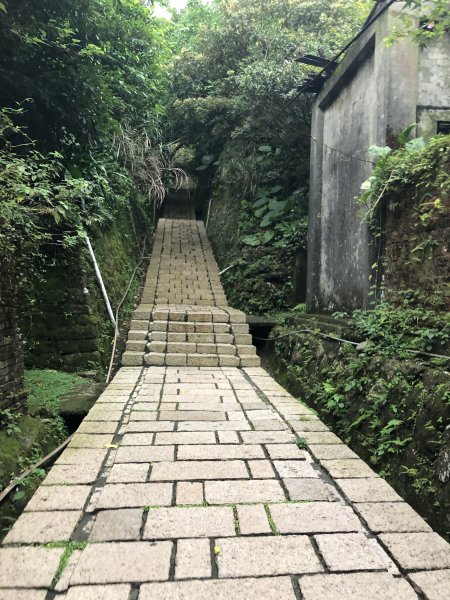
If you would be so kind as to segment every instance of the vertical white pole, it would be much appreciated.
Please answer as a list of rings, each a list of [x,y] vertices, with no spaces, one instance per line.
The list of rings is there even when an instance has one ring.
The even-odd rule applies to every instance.
[[[206,233],[208,229],[208,228],[210,213],[211,204],[212,198],[210,198],[208,206],[207,218],[205,227]]]
[[[116,322],[107,293],[97,261],[90,241],[88,236],[86,236],[86,241],[94,266],[94,267],[105,302],[108,311],[109,317],[114,327],[116,326]]]

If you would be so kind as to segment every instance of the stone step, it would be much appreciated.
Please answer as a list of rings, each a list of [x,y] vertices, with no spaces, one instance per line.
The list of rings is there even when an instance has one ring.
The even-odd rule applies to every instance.
[[[249,325],[245,323],[237,323],[231,322],[231,327],[233,334],[248,334],[249,332]]]
[[[129,341],[133,340],[137,340],[141,341],[146,339],[147,335],[147,330],[134,330],[130,329],[128,333],[128,339]]]
[[[147,344],[147,350],[151,353],[189,354],[193,353],[198,354],[213,354],[236,355],[237,351],[236,346],[229,344],[218,344],[212,343],[204,344],[200,343],[176,342],[152,341]],[[140,347],[132,345],[129,349],[139,350]],[[133,345],[135,342],[131,342]],[[140,342],[136,342],[138,345]]]
[[[256,355],[256,350],[255,346],[251,345],[237,345],[237,351],[239,355],[244,356],[249,356]]]
[[[142,352],[131,351],[127,350],[122,356],[122,360],[121,362],[122,366],[143,366],[144,362],[144,353]]]
[[[229,322],[229,315],[224,312],[215,312],[204,310],[196,310],[178,308],[176,309],[163,309],[157,308],[152,311],[151,319],[156,321],[160,320],[180,322]]]
[[[216,367],[220,366],[227,367],[254,366],[258,366],[254,357],[249,357],[243,361],[238,356],[226,355],[192,353],[188,354],[156,353],[153,352],[144,356],[144,361],[147,366],[183,366],[206,367]]]
[[[146,343],[145,339],[139,340],[131,340],[129,339],[126,344],[126,351],[136,352],[140,352],[142,353],[145,351],[146,347]]]
[[[142,320],[135,320],[133,319],[130,324],[130,331],[136,331],[141,330],[147,332],[148,332],[148,321]]]
[[[245,356],[247,355],[241,355],[240,358],[240,366],[243,367],[257,367],[261,366],[261,361],[260,357],[255,354],[256,355]]]
[[[150,332],[159,331],[157,332],[179,333],[183,333],[187,334],[192,333],[206,333],[210,334],[213,333],[217,334],[222,333],[231,333],[231,328],[228,323],[196,322],[158,321],[151,321],[148,326]]]
[[[234,343],[240,345],[252,345],[252,336],[249,334],[243,334],[239,333],[234,335]]]
[[[151,305],[145,305],[141,304],[134,312],[132,318],[133,321],[147,321],[147,323],[150,319],[151,313]]]
[[[151,343],[152,341],[167,342],[183,342],[208,344],[209,343],[218,343],[233,344],[235,340],[233,334],[223,333],[180,333],[155,331],[148,334],[148,339]],[[142,335],[138,338],[130,338],[133,339],[137,339],[142,340]],[[243,339],[240,343],[244,343]]]

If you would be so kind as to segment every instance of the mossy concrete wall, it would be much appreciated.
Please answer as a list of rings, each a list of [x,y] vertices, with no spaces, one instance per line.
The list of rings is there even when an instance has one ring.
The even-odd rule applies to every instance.
[[[71,371],[103,368],[109,360],[113,335],[113,330],[88,251],[84,243],[80,242],[76,249],[70,250],[60,247],[49,249],[42,281],[35,289],[35,304],[30,312],[28,324],[25,319],[24,328],[29,328],[26,345],[26,365],[35,368],[55,368]],[[142,231],[135,232],[128,209],[124,207],[116,216],[113,222],[90,235],[91,241],[114,312],[124,292],[141,254]]]
[[[441,194],[442,209],[430,211],[428,218],[421,220],[420,215],[425,213],[421,207],[424,203],[424,199],[416,199],[416,189],[408,188],[393,202],[394,208],[388,209],[386,214],[385,283],[386,296],[395,298],[397,290],[408,289],[420,290],[424,295],[440,294],[447,309],[450,310],[450,250],[449,246],[450,234],[450,194]]]
[[[439,121],[450,122],[450,92],[449,63],[450,35],[431,41],[427,48],[422,49],[408,37],[388,47],[385,40],[394,28],[401,28],[398,18],[406,10],[403,2],[395,2],[367,28],[352,46],[317,96],[313,107],[312,128],[308,261],[307,305],[310,312],[330,312],[372,307],[373,303],[373,286],[381,287],[380,271],[373,267],[379,262],[381,246],[379,238],[372,236],[366,220],[361,216],[361,205],[354,199],[360,195],[361,184],[371,176],[373,159],[367,154],[371,145],[396,147],[398,135],[418,119],[417,134],[427,137],[436,133]],[[385,0],[373,10],[381,10],[386,4]]]

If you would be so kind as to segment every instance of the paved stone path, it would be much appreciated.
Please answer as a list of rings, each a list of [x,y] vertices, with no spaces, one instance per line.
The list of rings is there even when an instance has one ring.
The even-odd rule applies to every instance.
[[[212,252],[203,223],[192,218],[192,211],[186,215],[186,208],[181,211],[183,218],[161,219],[157,228],[151,261],[141,304],[132,320],[126,352],[123,357],[123,365],[175,366],[234,367],[260,366],[260,360],[253,345],[244,313],[228,306],[220,280],[219,271]]]
[[[141,346],[129,350],[124,362],[143,361],[148,327],[151,335],[144,362],[153,366],[124,366],[96,403],[4,541],[0,551],[0,600],[35,600],[59,598],[67,600],[241,600],[245,598],[323,600],[446,600],[450,587],[450,547],[401,498],[316,417],[312,411],[291,396],[260,367],[216,366],[178,366],[168,366],[174,355],[199,358],[199,341],[191,341],[188,335],[224,335],[214,325],[243,325],[242,314],[227,307],[201,223],[173,219],[160,222],[143,305],[136,312],[133,332],[143,331]],[[184,347],[152,350],[153,341],[197,345],[195,353]],[[152,337],[156,331],[185,334],[185,341],[173,342]],[[174,294],[179,280],[188,296]],[[221,356],[219,347],[205,356]],[[151,326],[164,321],[164,331]],[[183,325],[182,331],[170,329],[176,323]],[[176,297],[177,305],[167,306]]]

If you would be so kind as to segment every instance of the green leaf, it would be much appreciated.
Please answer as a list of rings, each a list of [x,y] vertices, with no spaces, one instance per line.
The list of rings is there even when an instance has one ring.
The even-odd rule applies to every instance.
[[[277,211],[280,213],[284,211],[285,207],[286,207],[287,201],[270,200],[269,205],[268,205],[270,210]]]
[[[201,159],[203,164],[208,166],[209,165],[212,163],[215,157],[215,155],[213,154],[206,154]]]
[[[249,235],[242,238],[242,242],[245,244],[253,247],[258,246],[261,244],[261,240],[258,236],[254,235]]]
[[[398,143],[402,146],[406,145],[407,143],[410,139],[410,135],[412,131],[416,128],[417,124],[413,123],[402,131],[398,136],[397,139]]]
[[[266,197],[261,198],[253,203],[254,209],[259,208],[266,205],[269,202],[270,198]]]
[[[18,490],[14,495],[12,499],[14,503],[15,502],[19,501],[25,497],[25,491],[22,490]]]
[[[417,151],[422,150],[425,146],[426,145],[425,141],[423,137],[418,137],[420,138],[415,138],[409,141],[405,146],[405,148],[409,151]]]
[[[270,194],[275,194],[282,190],[282,186],[278,185],[273,187],[270,189]]]
[[[264,234],[261,237],[261,244],[264,245],[271,241],[273,238],[275,234],[276,233],[272,230],[262,233]]]
[[[265,145],[258,147],[258,149],[261,152],[266,153],[270,153],[272,150],[271,146],[267,145]]]
[[[372,186],[372,184],[376,181],[376,177],[375,176],[371,176],[365,181],[361,184],[361,188],[359,188],[363,191],[367,191],[371,190]]]
[[[374,145],[373,145],[369,147],[368,151],[369,155],[377,159],[384,158],[388,156],[392,151],[392,149],[388,146],[382,147]]]
[[[273,210],[273,211],[268,212],[262,220],[260,224],[261,227],[266,227],[273,224],[274,222],[281,214],[282,213],[277,210]]]

